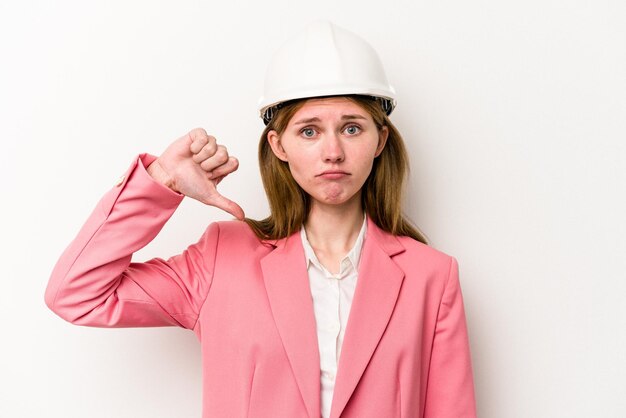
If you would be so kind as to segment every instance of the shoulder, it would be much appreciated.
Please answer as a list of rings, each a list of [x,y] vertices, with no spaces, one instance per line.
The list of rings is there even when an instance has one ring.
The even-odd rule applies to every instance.
[[[447,277],[451,269],[456,266],[456,261],[455,257],[445,252],[425,244],[407,236],[397,236],[397,238],[405,250],[394,257],[396,262],[408,268],[417,269],[424,273],[434,273]]]
[[[403,246],[407,252],[414,254],[420,254],[426,256],[430,258],[441,258],[446,259],[452,256],[451,255],[443,251],[429,245],[425,244],[410,237],[406,236],[395,236]]]
[[[264,246],[264,242],[259,239],[246,222],[238,220],[231,220],[227,221],[219,221],[211,223],[207,229],[212,229],[218,236],[219,245],[235,245],[240,248],[244,248],[248,247],[253,248],[260,246]]]
[[[209,228],[213,227],[219,231],[220,239],[241,239],[255,241],[260,243],[260,241],[248,225],[248,224],[243,221],[237,220],[229,220],[227,221],[220,221],[212,222]]]
[[[452,265],[455,261],[454,257],[442,251],[414,239],[408,236],[391,234],[391,233],[382,229],[374,222],[370,219],[368,226],[368,235],[406,272],[413,272],[420,275],[430,272],[443,272],[448,273]]]

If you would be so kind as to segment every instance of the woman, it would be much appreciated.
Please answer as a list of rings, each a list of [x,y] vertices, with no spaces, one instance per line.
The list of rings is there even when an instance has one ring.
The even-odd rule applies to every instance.
[[[447,418],[476,417],[468,338],[456,259],[427,246],[424,236],[403,218],[400,207],[407,162],[402,138],[388,117],[395,105],[394,92],[388,84],[377,55],[364,40],[328,22],[310,24],[303,34],[284,44],[270,64],[260,111],[266,126],[259,144],[261,173],[270,204],[271,216],[261,221],[244,218],[242,207],[220,195],[215,186],[238,167],[238,162],[202,128],[195,129],[171,144],[159,157],[141,153],[115,187],[106,194],[54,268],[46,293],[46,303],[55,313],[74,324],[100,327],[179,326],[193,330],[203,346],[203,417],[401,417]],[[142,263],[130,262],[133,253],[152,241],[186,195],[225,210],[239,220],[211,223],[199,241],[168,260],[157,258]]]

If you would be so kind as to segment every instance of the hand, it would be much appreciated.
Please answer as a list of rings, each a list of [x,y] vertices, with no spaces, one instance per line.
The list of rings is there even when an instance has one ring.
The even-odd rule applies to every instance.
[[[241,207],[234,202],[224,197],[217,191],[216,187],[222,179],[238,168],[238,159],[229,156],[225,146],[217,144],[215,137],[211,136],[202,128],[196,128],[172,143],[147,169],[148,173],[158,181],[177,192],[211,206],[219,207],[239,219],[243,219],[245,215]]]

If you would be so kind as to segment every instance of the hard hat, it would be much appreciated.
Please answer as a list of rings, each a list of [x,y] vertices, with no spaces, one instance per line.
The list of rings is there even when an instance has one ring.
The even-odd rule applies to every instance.
[[[258,103],[260,115],[267,126],[275,110],[283,102],[294,99],[327,96],[355,94],[372,96],[381,103],[384,111],[389,115],[396,105],[395,91],[388,81],[380,58],[371,45],[357,35],[326,20],[317,20],[309,24],[304,31],[283,44],[272,57],[267,69],[263,94]]]

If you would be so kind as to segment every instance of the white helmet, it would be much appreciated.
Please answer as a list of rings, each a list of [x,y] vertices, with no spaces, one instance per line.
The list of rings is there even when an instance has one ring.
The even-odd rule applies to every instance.
[[[308,25],[302,33],[286,42],[276,51],[269,64],[266,74],[263,96],[259,99],[258,106],[261,117],[267,126],[275,111],[285,101],[302,98],[354,94],[371,96],[379,101],[387,115],[392,112],[396,104],[394,88],[388,82],[381,60],[372,46],[355,34],[324,20],[317,20]]]

